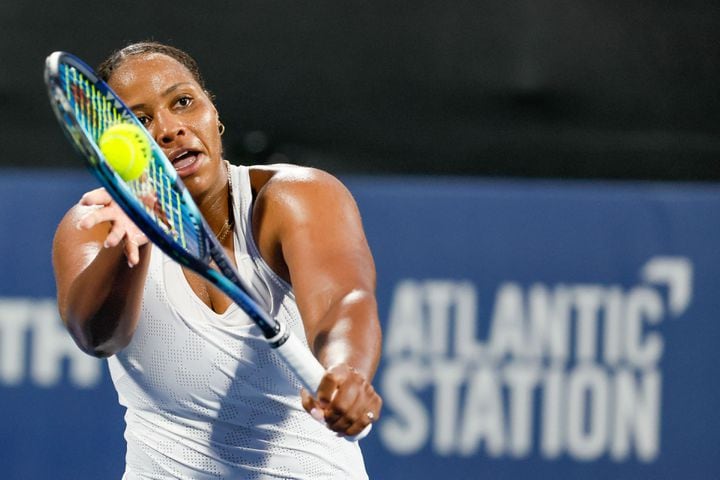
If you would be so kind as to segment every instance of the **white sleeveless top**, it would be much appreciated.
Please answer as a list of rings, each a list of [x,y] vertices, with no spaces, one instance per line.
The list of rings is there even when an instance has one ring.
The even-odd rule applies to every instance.
[[[233,304],[222,314],[216,314],[195,295],[187,282],[179,265],[153,246],[145,288],[140,321],[129,346],[107,360],[120,403],[125,407],[127,453],[125,479],[313,479],[367,479],[359,446],[339,437],[311,417],[302,407],[299,393],[301,385],[276,354],[268,347],[260,331],[237,305]],[[271,271],[259,254],[253,240],[250,218],[252,199],[248,168],[231,166],[235,219],[235,258],[240,275],[247,279],[268,312],[286,322],[300,339],[306,338],[291,287]]]

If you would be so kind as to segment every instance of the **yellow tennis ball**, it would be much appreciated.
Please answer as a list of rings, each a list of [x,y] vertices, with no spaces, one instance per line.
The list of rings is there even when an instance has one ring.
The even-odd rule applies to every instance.
[[[104,131],[99,141],[99,146],[108,164],[126,181],[131,181],[139,178],[148,166],[152,155],[150,143],[147,138],[146,133],[138,126],[128,123],[122,123],[113,126]]]

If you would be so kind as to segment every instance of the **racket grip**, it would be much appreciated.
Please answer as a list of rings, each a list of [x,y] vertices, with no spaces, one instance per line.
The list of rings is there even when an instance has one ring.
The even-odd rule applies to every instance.
[[[277,352],[291,369],[306,389],[314,395],[316,392],[325,373],[325,369],[304,344],[290,331],[289,335],[283,344],[275,348]]]
[[[283,344],[275,348],[275,349],[298,378],[306,389],[314,395],[316,392],[325,373],[325,369],[304,344],[290,331],[289,336]],[[354,436],[344,436],[349,441],[357,441],[367,436],[372,428],[372,424],[369,424],[363,431]]]
[[[372,424],[368,424],[360,433],[354,436],[350,437],[345,437],[348,441],[355,442],[356,442],[366,437],[370,432],[372,428]]]

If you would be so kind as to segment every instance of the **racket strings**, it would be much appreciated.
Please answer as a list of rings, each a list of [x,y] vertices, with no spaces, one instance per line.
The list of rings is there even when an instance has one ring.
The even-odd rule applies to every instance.
[[[125,186],[139,202],[152,221],[170,235],[176,244],[197,257],[204,258],[208,254],[205,242],[202,237],[203,231],[194,215],[188,211],[172,175],[167,172],[163,162],[157,160],[158,152],[153,148],[153,155],[148,168],[140,178],[127,182],[116,176],[117,182]],[[108,128],[119,123],[130,122],[117,107],[113,98],[97,88],[94,83],[71,65],[63,64],[60,67],[62,89],[81,127],[97,146],[102,135]],[[96,161],[103,161],[94,154],[90,156]]]
[[[171,179],[165,172],[163,166],[153,161],[141,178],[135,181],[129,182],[129,186],[135,195],[140,198],[147,212],[152,216],[156,223],[177,242],[186,249],[190,249],[189,235],[185,232],[193,232],[194,221],[184,212],[182,198],[179,192],[173,188],[173,183]]]
[[[97,143],[105,130],[111,126],[124,121],[123,115],[115,107],[112,101],[96,88],[92,82],[74,68],[68,65],[62,65],[62,77],[65,88],[65,94],[82,126],[95,142]]]

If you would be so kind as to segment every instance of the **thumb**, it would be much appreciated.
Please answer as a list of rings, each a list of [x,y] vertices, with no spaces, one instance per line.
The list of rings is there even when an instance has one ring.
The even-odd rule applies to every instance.
[[[315,400],[309,392],[304,388],[301,391],[301,399],[303,407],[308,413],[314,408],[316,408],[316,404]]]
[[[314,418],[318,421],[324,423],[324,413],[322,409],[318,406],[316,401],[313,397],[304,387],[301,391],[301,397],[303,408]]]

